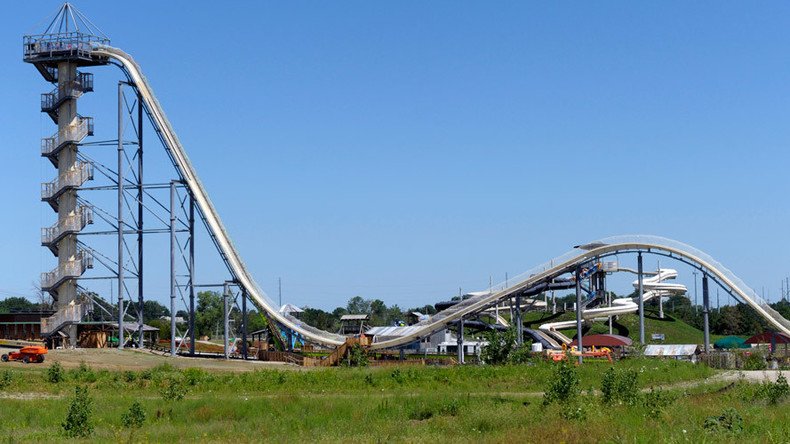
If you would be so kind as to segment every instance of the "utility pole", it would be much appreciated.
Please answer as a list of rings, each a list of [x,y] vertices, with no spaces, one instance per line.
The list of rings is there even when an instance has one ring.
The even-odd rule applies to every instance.
[[[704,345],[704,349],[705,353],[709,353],[710,343],[709,314],[709,300],[708,277],[706,273],[703,273],[702,288],[703,286],[703,323]]]
[[[583,364],[583,359],[582,354],[583,350],[582,329],[582,314],[581,281],[581,271],[579,267],[577,267],[575,273],[576,311],[577,337],[577,351],[579,352],[578,359],[579,364]],[[641,265],[641,258],[640,263]]]
[[[278,289],[279,303],[281,309],[282,307],[282,291],[281,278],[278,277]]]

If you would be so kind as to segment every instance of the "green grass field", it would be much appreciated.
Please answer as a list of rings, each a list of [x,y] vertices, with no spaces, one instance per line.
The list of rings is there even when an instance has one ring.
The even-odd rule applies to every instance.
[[[225,442],[295,441],[352,442],[401,442],[492,441],[496,442],[705,441],[749,441],[782,442],[790,436],[790,411],[786,403],[774,408],[748,398],[752,386],[740,383],[721,392],[722,384],[695,385],[713,374],[712,369],[679,362],[633,359],[615,363],[616,368],[635,370],[639,387],[664,386],[663,393],[672,393],[675,400],[661,409],[648,405],[602,405],[594,391],[600,389],[603,372],[611,365],[602,362],[588,363],[578,369],[581,388],[585,393],[576,404],[542,407],[542,394],[557,370],[554,364],[493,367],[478,366],[458,367],[333,368],[307,371],[269,370],[246,372],[209,372],[197,369],[179,370],[167,365],[141,371],[94,370],[86,367],[64,371],[65,379],[58,383],[47,382],[47,367],[18,365],[0,368],[2,419],[0,426],[1,435],[5,441],[68,441],[61,428],[76,386],[87,386],[93,401],[91,418],[96,429],[88,440],[106,442],[161,442],[184,441]],[[744,420],[744,430],[736,434],[706,431],[702,426],[708,416],[720,414],[725,405],[736,408]],[[138,400],[147,416],[142,428],[134,431],[123,427],[121,417]],[[182,400],[168,400],[174,389],[187,392]]]

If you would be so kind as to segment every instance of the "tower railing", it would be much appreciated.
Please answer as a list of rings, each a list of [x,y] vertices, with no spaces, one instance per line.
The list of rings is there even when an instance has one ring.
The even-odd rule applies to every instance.
[[[50,137],[41,139],[41,152],[42,156],[49,156],[54,154],[64,146],[69,143],[79,143],[87,136],[93,135],[94,129],[93,117],[86,117],[78,115],[75,123],[71,125],[64,132],[58,131]]]
[[[93,179],[93,163],[78,161],[74,168],[50,182],[41,184],[41,200],[47,201],[57,196],[66,188],[77,188],[81,186],[87,181]]]
[[[38,61],[57,58],[60,59],[68,57],[90,59],[91,48],[95,44],[101,44],[108,45],[110,39],[80,32],[70,32],[66,33],[29,35],[23,37],[23,61],[33,63]]]
[[[50,92],[41,94],[41,112],[53,113],[57,111],[57,108],[64,100],[72,98],[79,98],[83,93],[93,91],[93,73],[78,73],[76,79],[59,85]],[[56,115],[52,119],[56,119]]]
[[[86,225],[93,223],[93,207],[80,205],[75,212],[74,212],[50,227],[42,228],[41,237],[41,241],[42,245],[49,245],[55,242],[65,234],[78,232],[85,228]]]
[[[65,325],[79,322],[90,312],[91,306],[91,302],[81,302],[75,301],[75,302],[59,309],[56,313],[49,317],[41,319],[41,332],[44,336],[55,332]]]
[[[74,257],[49,272],[45,272],[41,274],[41,282],[42,290],[49,291],[56,287],[66,280],[78,278],[88,269],[93,269],[93,256],[89,251],[78,249]]]

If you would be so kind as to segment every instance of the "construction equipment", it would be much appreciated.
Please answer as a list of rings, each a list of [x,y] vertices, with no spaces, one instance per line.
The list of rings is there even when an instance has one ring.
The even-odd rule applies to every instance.
[[[21,361],[26,364],[31,362],[38,363],[44,363],[44,355],[48,352],[46,347],[40,346],[28,346],[20,349],[20,350],[7,354],[3,354],[1,358],[3,362],[14,361]]]

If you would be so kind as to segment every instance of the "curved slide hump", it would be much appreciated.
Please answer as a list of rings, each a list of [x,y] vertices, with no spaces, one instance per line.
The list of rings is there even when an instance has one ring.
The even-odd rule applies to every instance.
[[[491,307],[497,302],[568,272],[578,265],[619,252],[653,250],[694,263],[751,306],[762,316],[781,331],[790,334],[790,321],[783,318],[753,291],[727,269],[704,253],[684,244],[664,238],[649,236],[625,236],[606,239],[579,247],[545,265],[537,267],[509,281],[515,284],[498,286],[496,291],[480,293],[446,309],[408,329],[407,335],[371,344],[371,348],[378,349],[401,346],[427,336],[464,317]],[[93,49],[94,54],[116,60],[136,87],[157,131],[183,180],[193,196],[211,237],[233,276],[248,293],[252,300],[275,321],[301,335],[309,341],[329,346],[339,346],[345,342],[345,337],[311,327],[292,317],[278,311],[278,307],[256,284],[234,246],[176,134],[140,68],[131,56],[119,49],[98,44]]]

